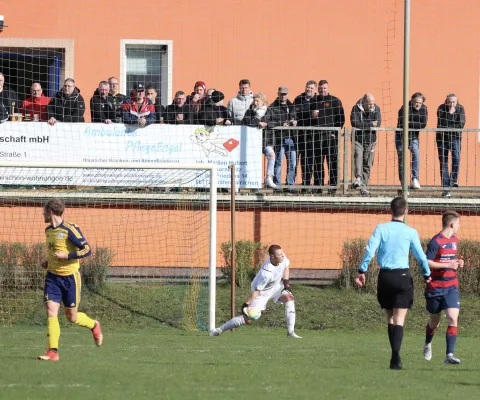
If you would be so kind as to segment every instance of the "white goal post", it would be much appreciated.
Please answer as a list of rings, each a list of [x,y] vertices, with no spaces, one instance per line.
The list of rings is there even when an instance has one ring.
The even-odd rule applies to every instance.
[[[103,198],[116,199],[110,203],[109,208],[117,207],[117,199],[128,198],[141,199],[145,201],[161,201],[164,205],[182,196],[183,203],[194,204],[197,199],[204,213],[208,212],[209,222],[206,222],[206,218],[202,219],[202,231],[206,231],[208,226],[208,330],[215,329],[216,296],[217,210],[217,168],[215,164],[179,164],[157,163],[45,163],[0,161],[0,175],[4,184],[7,178],[9,183],[0,192],[0,199],[6,204],[5,200],[22,198],[27,202],[33,199],[41,200],[56,197],[74,199],[80,199],[84,202]],[[88,186],[110,186],[114,190],[109,192],[88,190]],[[70,176],[68,181],[54,180],[55,176],[65,177]],[[31,190],[16,190],[13,185],[19,185]],[[124,187],[133,188],[133,192],[121,192]],[[50,186],[44,186],[47,177],[51,177]],[[189,232],[190,236],[196,241],[195,233]],[[178,189],[171,191],[164,188],[173,188]],[[201,179],[195,184],[194,179]],[[35,178],[41,176],[45,179]],[[88,180],[83,179],[88,175]],[[43,190],[38,190],[40,185]]]

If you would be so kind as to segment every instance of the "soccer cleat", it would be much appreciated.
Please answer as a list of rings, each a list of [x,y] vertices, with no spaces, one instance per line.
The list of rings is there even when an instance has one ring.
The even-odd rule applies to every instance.
[[[298,335],[293,331],[291,333],[290,331],[287,335],[288,338],[301,339],[302,337]]]
[[[95,323],[94,328],[91,329],[94,340],[96,345],[99,347],[102,345],[103,341],[103,335],[101,330],[100,323],[99,321],[95,321]]]
[[[222,333],[219,328],[216,328],[214,329],[209,332],[209,336],[218,336]]]
[[[270,177],[267,177],[265,180],[265,185],[270,187],[271,188],[275,188],[278,186],[272,181],[274,180]]]
[[[38,356],[37,358],[38,360],[47,361],[59,361],[59,353],[49,349],[46,353],[45,355]]]
[[[362,182],[360,177],[357,177],[355,181],[352,186],[353,189],[356,189],[362,185]]]
[[[424,359],[428,361],[430,361],[432,357],[432,344],[430,343],[425,343],[424,346]]]
[[[444,362],[444,364],[450,364],[457,365],[461,363],[461,361],[457,358],[455,358],[453,354],[448,354]]]
[[[401,370],[403,367],[400,357],[399,356],[397,360],[391,359],[390,364],[390,369],[395,370]]]
[[[411,183],[411,188],[416,190],[421,189],[421,187],[419,183],[418,179],[414,178]]]

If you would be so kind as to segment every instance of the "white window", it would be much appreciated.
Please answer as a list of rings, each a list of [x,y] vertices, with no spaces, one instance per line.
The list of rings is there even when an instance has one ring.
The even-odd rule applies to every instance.
[[[133,86],[137,82],[146,85],[152,84],[156,88],[161,100],[161,104],[165,106],[172,102],[172,60],[173,46],[172,41],[150,40],[131,40],[127,39],[121,41],[120,80],[121,88],[121,92],[128,96]]]

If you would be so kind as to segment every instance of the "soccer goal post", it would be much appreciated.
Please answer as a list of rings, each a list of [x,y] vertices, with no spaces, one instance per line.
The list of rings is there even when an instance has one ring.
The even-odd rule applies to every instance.
[[[81,261],[81,271],[83,279],[82,301],[92,315],[108,320],[120,319],[141,326],[153,321],[189,330],[210,330],[215,327],[216,295],[217,169],[215,164],[111,163],[42,163],[1,161],[0,166],[0,216],[3,225],[0,234],[0,326],[27,322],[36,323],[43,319],[40,294],[42,289],[43,273],[38,264],[46,255],[44,230],[47,225],[42,216],[43,205],[51,198],[60,198],[67,204],[63,219],[79,227],[92,248],[92,256]]]

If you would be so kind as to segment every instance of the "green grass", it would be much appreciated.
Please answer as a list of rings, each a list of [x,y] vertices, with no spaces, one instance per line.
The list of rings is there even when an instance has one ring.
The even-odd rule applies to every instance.
[[[0,360],[2,367],[0,378],[0,399],[210,399],[329,399],[444,399],[450,396],[460,399],[477,399],[480,387],[480,357],[478,351],[478,340],[472,337],[459,336],[456,355],[463,359],[460,366],[444,366],[444,332],[434,339],[434,356],[431,362],[424,361],[422,355],[423,334],[407,329],[402,352],[404,371],[392,371],[388,369],[389,358],[388,341],[385,334],[378,332],[298,331],[304,336],[302,340],[287,339],[283,329],[256,328],[244,327],[233,333],[227,332],[219,337],[210,337],[201,332],[185,332],[174,328],[152,329],[111,330],[105,325],[105,342],[102,348],[96,348],[89,332],[78,327],[63,330],[61,340],[61,360],[56,363],[35,361],[35,357],[42,352],[42,345],[45,341],[45,328],[0,328]]]

